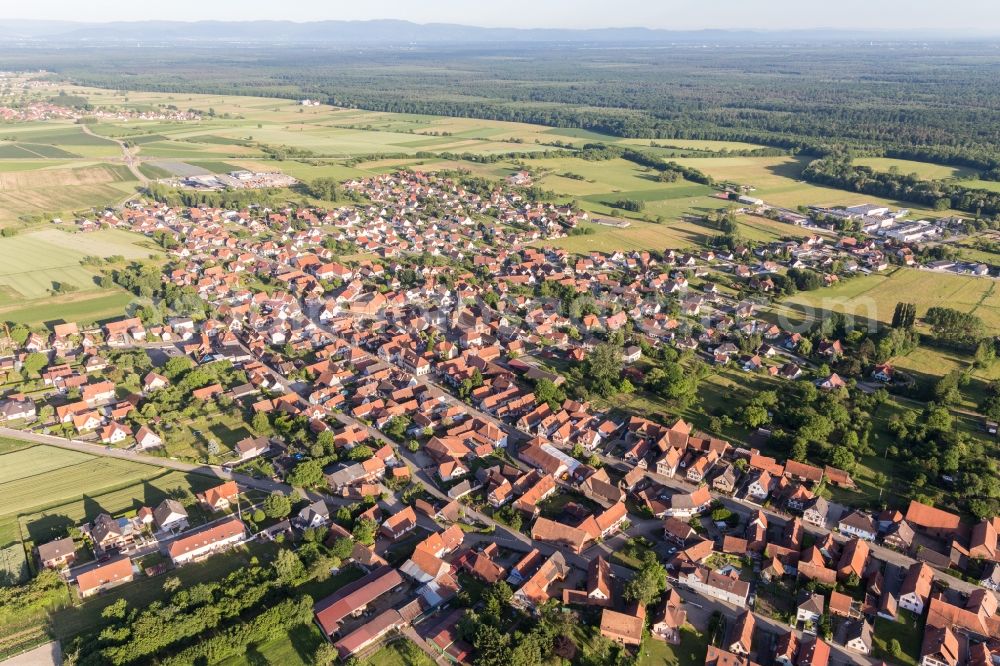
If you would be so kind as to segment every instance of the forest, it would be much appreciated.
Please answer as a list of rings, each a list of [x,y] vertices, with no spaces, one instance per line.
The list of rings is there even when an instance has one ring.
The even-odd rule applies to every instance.
[[[821,156],[836,146],[850,146],[856,155],[881,155],[965,166],[991,173],[1000,166],[1000,55],[975,43],[883,44],[829,42],[815,45],[762,44],[708,48],[692,45],[593,47],[569,44],[536,44],[347,49],[250,46],[219,48],[186,45],[181,49],[94,48],[71,52],[55,48],[19,48],[2,52],[8,69],[44,69],[78,83],[116,89],[318,98],[337,105],[380,111],[435,114],[528,122],[596,131],[617,136],[657,139],[681,138],[744,141]]]

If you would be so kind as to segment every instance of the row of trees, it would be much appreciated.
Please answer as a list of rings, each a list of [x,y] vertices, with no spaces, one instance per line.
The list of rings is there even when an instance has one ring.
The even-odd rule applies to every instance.
[[[938,210],[955,209],[979,215],[1000,215],[1000,192],[969,188],[956,183],[922,180],[916,176],[877,171],[869,167],[854,165],[850,154],[838,153],[811,162],[802,172],[802,177],[811,182],[875,196],[914,202]]]

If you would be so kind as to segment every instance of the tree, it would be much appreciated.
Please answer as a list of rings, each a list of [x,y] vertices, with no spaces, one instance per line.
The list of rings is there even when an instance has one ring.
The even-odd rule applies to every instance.
[[[992,340],[982,340],[977,346],[974,356],[974,361],[977,368],[984,368],[989,366],[996,358],[996,347]]]
[[[335,179],[327,177],[323,177],[315,179],[309,184],[308,188],[310,195],[318,199],[329,201],[337,201],[337,191],[338,185]]]
[[[317,648],[314,655],[314,663],[318,666],[331,666],[337,662],[339,658],[339,654],[336,648],[328,641],[322,641]]]
[[[286,585],[293,585],[305,577],[305,568],[299,556],[293,551],[283,547],[278,553],[277,557],[273,565],[278,579]]]
[[[319,460],[308,460],[297,464],[286,478],[287,483],[296,487],[311,487],[320,484],[323,480],[323,463]]]
[[[364,461],[373,457],[374,453],[373,449],[369,445],[361,444],[350,449],[347,454],[347,458],[354,461]]]
[[[263,510],[259,509],[255,509],[253,512],[251,517],[254,522],[258,524],[262,522],[266,519],[266,515]]]
[[[648,605],[661,595],[666,588],[667,582],[666,570],[656,559],[655,555],[647,558],[632,580],[626,584],[623,594],[624,598],[629,601],[636,601],[644,605]]]
[[[101,616],[106,619],[115,619],[120,620],[124,618],[128,609],[126,600],[124,598],[120,598],[102,610]]]
[[[263,506],[264,511],[267,517],[274,519],[279,519],[287,517],[291,512],[291,502],[289,498],[280,492],[274,492],[265,499]]]
[[[350,557],[354,547],[353,541],[348,537],[340,537],[330,546],[330,554],[334,557],[344,561]]]
[[[537,403],[546,403],[554,412],[558,410],[560,405],[565,401],[566,397],[565,391],[561,387],[556,385],[552,380],[542,377],[537,380],[534,393]]]
[[[510,634],[502,633],[496,626],[489,624],[480,624],[476,630],[473,643],[477,651],[476,662],[478,666],[510,666],[511,659]]]
[[[912,328],[915,322],[916,314],[915,304],[901,302],[896,305],[893,316],[892,323],[892,328]]]
[[[406,416],[395,416],[387,423],[383,429],[384,434],[397,441],[402,441],[405,436],[407,431],[411,426],[411,422]]]
[[[743,419],[745,424],[751,428],[757,428],[768,422],[769,418],[767,409],[763,406],[751,403],[745,406],[743,410]]]
[[[601,343],[587,356],[583,375],[589,380],[590,385],[595,392],[603,397],[608,397],[614,393],[619,384],[623,366],[622,352],[619,347],[610,343]]]
[[[829,640],[833,634],[832,618],[828,613],[824,613],[819,617],[818,626],[819,632],[822,638]]]
[[[856,456],[850,449],[844,446],[835,446],[832,451],[830,461],[832,466],[848,472],[853,472],[856,466]]]
[[[163,374],[170,380],[175,380],[193,368],[195,363],[187,356],[174,356],[167,360],[163,367]]]
[[[808,442],[802,438],[795,438],[790,454],[792,459],[801,462],[805,460],[808,454]]]
[[[25,373],[30,376],[38,375],[40,370],[49,362],[47,356],[39,352],[32,352],[24,359],[22,366]]]
[[[375,536],[379,525],[373,520],[369,518],[363,518],[357,522],[352,532],[353,538],[358,542],[364,545],[369,546],[373,545],[375,541]]]
[[[974,314],[945,307],[936,306],[929,308],[923,319],[932,329],[934,335],[939,342],[959,347],[974,348],[984,335],[984,326],[982,320]]]
[[[257,412],[253,417],[251,423],[253,430],[258,433],[263,433],[269,431],[271,427],[270,420],[267,413],[263,412]]]

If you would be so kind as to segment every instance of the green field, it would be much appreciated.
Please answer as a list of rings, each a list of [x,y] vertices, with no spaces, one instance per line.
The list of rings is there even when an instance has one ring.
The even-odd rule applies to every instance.
[[[905,268],[898,268],[881,274],[858,277],[843,281],[833,287],[798,293],[782,302],[776,309],[779,315],[787,317],[791,321],[800,321],[824,311],[834,311],[852,314],[858,317],[886,323],[890,322],[897,302],[915,302],[918,316],[923,315],[929,307],[942,306],[975,313],[989,328],[1000,328],[1000,292],[993,281],[975,277]]]
[[[4,497],[3,508],[4,515],[18,515],[36,507],[61,506],[70,500],[97,495],[115,488],[158,476],[162,470],[153,466],[117,459],[92,456],[45,445],[41,445],[0,456],[0,469],[10,465],[14,471],[5,475],[0,483],[0,496]]]
[[[13,322],[34,325],[75,321],[80,323],[97,322],[118,318],[124,314],[126,306],[135,299],[132,295],[121,290],[80,293],[16,304],[0,308],[0,319]]]
[[[161,254],[160,250],[143,237],[123,231],[108,229],[90,233],[67,233],[51,227],[0,239],[0,319],[31,324],[59,320],[71,321],[76,320],[93,321],[120,314],[131,297],[119,289],[107,290],[99,288],[95,282],[98,272],[79,263],[86,255],[105,257],[118,254],[130,260]],[[71,285],[76,291],[53,297],[51,290],[60,285]]]
[[[892,621],[879,617],[875,619],[873,655],[907,666],[915,666],[920,660],[921,643],[923,632],[923,623],[920,618],[913,615],[906,610],[900,609],[897,621]],[[893,639],[898,641],[902,649],[902,654],[897,658],[890,654],[888,647]]]
[[[165,470],[155,466],[107,457],[100,457],[47,445],[36,445],[0,455],[0,495],[5,499],[0,506],[0,547],[23,539],[41,542],[63,535],[67,527],[92,518],[101,511],[116,513],[137,508],[141,505],[154,505],[178,488],[195,487],[198,491],[217,482],[210,477]]]
[[[860,158],[853,160],[857,165],[870,167],[877,171],[887,172],[894,167],[902,174],[915,174],[920,178],[926,180],[939,180],[976,175],[975,171],[971,169],[923,162],[889,158],[876,158]]]
[[[60,469],[91,461],[93,457],[81,452],[53,447],[45,447],[41,452],[35,447],[4,454],[0,459],[0,488],[5,484],[22,479],[40,477]]]

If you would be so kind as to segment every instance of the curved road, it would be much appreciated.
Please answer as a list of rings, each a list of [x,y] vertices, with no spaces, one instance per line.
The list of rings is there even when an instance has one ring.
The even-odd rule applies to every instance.
[[[138,168],[138,162],[133,154],[124,141],[111,137],[106,137],[93,133],[88,124],[84,123],[80,125],[84,133],[90,136],[114,142],[119,146],[122,151],[123,162],[140,183],[145,183],[149,180]]]

